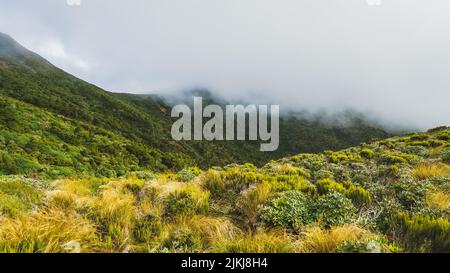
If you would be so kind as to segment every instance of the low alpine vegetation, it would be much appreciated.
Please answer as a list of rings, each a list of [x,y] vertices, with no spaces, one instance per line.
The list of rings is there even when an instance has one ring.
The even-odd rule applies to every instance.
[[[0,176],[0,252],[229,252],[233,253],[280,252],[336,253],[387,252],[450,252],[450,175],[447,157],[450,152],[449,128],[443,127],[428,132],[369,143],[339,152],[327,151],[320,154],[303,154],[270,162],[260,169],[251,164],[231,165],[204,170],[193,167],[176,172],[155,173],[149,170],[132,171],[119,177],[84,177],[49,180],[17,176]]]

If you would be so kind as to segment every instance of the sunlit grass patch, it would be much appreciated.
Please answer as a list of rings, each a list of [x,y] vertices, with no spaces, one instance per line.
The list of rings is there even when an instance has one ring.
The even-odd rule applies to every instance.
[[[41,198],[43,194],[41,190],[30,185],[22,181],[18,180],[5,180],[0,182],[0,214],[8,216],[16,216],[21,213],[30,211],[31,209],[36,208],[42,203]]]
[[[442,176],[449,176],[450,174],[449,168],[447,165],[443,164],[434,163],[428,164],[424,163],[426,164],[420,164],[416,166],[412,169],[412,173],[417,179],[421,180],[433,177]]]
[[[232,240],[228,240],[222,241],[217,243],[215,247],[214,252],[226,253],[291,253],[296,252],[296,248],[294,244],[293,238],[288,234],[281,230],[272,230],[270,231],[259,231],[253,234],[245,234],[236,238]]]
[[[46,210],[33,214],[23,215],[15,219],[5,218],[0,221],[0,252],[13,253],[50,253],[73,252],[87,252],[94,251],[98,242],[94,227],[89,221],[78,215],[59,210]]]
[[[267,200],[270,197],[272,188],[268,182],[263,182],[242,192],[241,195],[237,201],[237,208],[239,212],[242,216],[244,221],[244,225],[250,230],[254,230],[256,226],[258,211],[259,209]]]
[[[345,224],[347,225],[337,226],[329,230],[327,229],[323,229],[318,226],[310,226],[301,234],[301,238],[299,242],[299,249],[301,252],[314,253],[330,253],[337,252],[340,245],[345,242],[352,241],[356,241],[367,240],[375,237],[372,233],[359,227],[351,224]]]
[[[130,242],[131,235],[130,231],[137,216],[137,210],[135,206],[135,198],[133,194],[129,193],[124,193],[117,189],[113,188],[109,188],[102,191],[100,195],[93,198],[89,199],[84,210],[88,218],[94,222],[103,238],[107,250],[112,252],[123,251]]]
[[[428,207],[429,207],[440,210],[446,210],[450,209],[450,194],[448,193],[443,192],[439,191],[434,191],[436,192],[430,192],[426,194],[425,201]]]
[[[95,195],[99,193],[102,187],[108,183],[108,179],[90,178],[86,178],[82,179],[65,179],[54,182],[57,189],[73,193],[79,196],[84,196]]]

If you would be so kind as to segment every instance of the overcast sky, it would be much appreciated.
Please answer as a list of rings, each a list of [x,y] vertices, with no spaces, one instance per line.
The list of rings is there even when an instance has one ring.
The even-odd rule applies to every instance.
[[[10,35],[28,48],[40,54],[56,65],[77,76],[111,91],[139,93],[170,93],[195,87],[208,88],[228,99],[244,98],[251,103],[280,103],[284,107],[313,110],[322,109],[335,110],[353,108],[370,113],[386,121],[424,128],[450,123],[450,0],[444,0],[178,0],[0,0],[0,31]]]

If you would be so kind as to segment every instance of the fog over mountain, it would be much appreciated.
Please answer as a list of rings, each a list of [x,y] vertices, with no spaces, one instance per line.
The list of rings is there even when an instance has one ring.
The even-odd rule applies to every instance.
[[[63,69],[108,90],[120,92],[172,94],[194,88],[205,88],[228,100],[243,100],[253,103],[277,103],[287,109],[334,112],[352,108],[390,124],[423,129],[450,123],[450,52],[450,2],[446,0],[281,0],[163,0],[83,0],[79,1],[53,0],[0,0],[0,32],[8,33],[26,47],[38,53]]]

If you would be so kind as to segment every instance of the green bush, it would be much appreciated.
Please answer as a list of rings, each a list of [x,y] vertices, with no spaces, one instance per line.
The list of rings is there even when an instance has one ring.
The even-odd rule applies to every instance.
[[[186,215],[190,215],[195,214],[196,210],[196,202],[192,196],[187,192],[177,192],[173,193],[170,193],[165,202],[165,215],[169,217],[175,216],[181,214]]]
[[[437,139],[445,141],[450,141],[450,132],[443,132],[437,135]]]
[[[353,220],[356,210],[351,200],[346,197],[341,193],[334,191],[332,191],[327,194],[321,197],[315,202],[314,206],[314,210],[315,216],[320,222],[320,223],[326,227],[330,227],[342,224],[348,223]]]
[[[450,253],[450,224],[448,219],[434,219],[427,215],[416,215],[411,217],[408,213],[399,213],[394,216],[393,223],[394,228],[400,236],[405,249],[415,252],[420,251]]]
[[[361,149],[360,155],[365,158],[369,159],[373,158],[375,153],[374,152],[373,150],[369,149],[363,149],[362,151]]]
[[[133,229],[133,235],[134,239],[138,242],[149,242],[155,237],[160,235],[162,230],[162,226],[160,217],[158,215],[151,213],[145,215],[140,219],[138,220]]]
[[[259,212],[259,218],[267,227],[280,227],[297,230],[302,226],[314,222],[310,209],[312,202],[311,197],[299,191],[289,191],[271,199]]]
[[[138,179],[147,180],[152,180],[156,178],[156,174],[154,172],[150,171],[136,171],[138,172],[133,172],[132,175],[135,175]]]
[[[320,194],[325,194],[331,191],[335,191],[343,193],[347,192],[346,191],[345,187],[341,184],[331,179],[322,179],[316,182],[317,189]]]
[[[350,199],[352,200],[355,205],[359,206],[366,205],[370,205],[372,201],[372,200],[371,196],[369,192],[363,188],[356,186],[352,185],[347,189],[346,190],[345,195]]]
[[[297,176],[281,175],[279,175],[270,181],[271,189],[276,192],[290,191],[294,190],[299,191],[303,191],[301,192],[312,194],[316,191],[316,187],[303,177]]]
[[[429,142],[431,147],[436,148],[436,147],[440,147],[445,145],[449,142],[441,140],[430,140]]]
[[[409,162],[404,158],[396,155],[392,155],[386,154],[384,155],[382,155],[382,162],[386,163],[387,164],[398,164],[405,163]]]
[[[423,141],[428,139],[429,137],[428,135],[424,134],[417,134],[410,137],[411,142],[412,141]]]
[[[198,251],[201,247],[202,243],[198,235],[188,228],[180,227],[170,231],[169,236],[162,242],[162,247],[170,250],[176,252],[189,252]]]
[[[197,188],[193,188],[180,191],[173,192],[168,195],[164,202],[164,212],[165,216],[172,217],[179,215],[192,215],[198,213],[205,213],[208,209],[209,193],[203,191]]]
[[[393,189],[395,193],[396,198],[405,210],[419,209],[424,206],[424,201],[426,192],[430,189],[431,185],[427,180],[417,181],[412,179],[404,178],[396,181],[388,187]]]
[[[196,178],[197,176],[201,174],[201,170],[200,169],[195,167],[191,167],[191,168],[184,169],[177,173],[176,178],[178,181],[185,182],[189,182]]]
[[[443,161],[449,164],[450,164],[450,151],[447,151],[444,155],[443,157]]]

